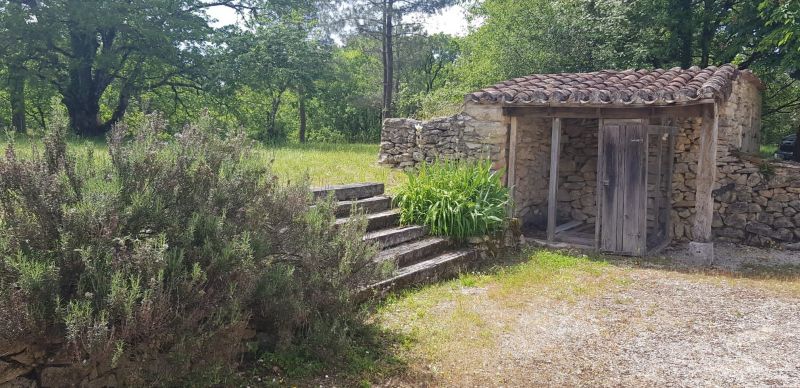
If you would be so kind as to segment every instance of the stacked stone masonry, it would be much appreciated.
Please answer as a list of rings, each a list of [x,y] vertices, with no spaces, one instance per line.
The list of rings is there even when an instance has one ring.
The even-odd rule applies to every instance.
[[[557,194],[558,206],[558,217],[560,221],[573,220],[589,224],[594,224],[596,215],[597,160],[598,148],[598,140],[597,129],[599,124],[597,119],[567,119],[562,122],[561,148],[559,166],[559,186]]]
[[[488,131],[497,130],[495,122],[482,120],[466,114],[460,114],[452,117],[437,119],[425,122],[411,119],[386,119],[383,125],[380,153],[380,163],[393,168],[410,169],[424,162],[430,163],[438,159],[477,160],[487,158],[494,160],[501,159],[501,148],[486,137]],[[499,125],[499,135],[504,137],[505,126]]]

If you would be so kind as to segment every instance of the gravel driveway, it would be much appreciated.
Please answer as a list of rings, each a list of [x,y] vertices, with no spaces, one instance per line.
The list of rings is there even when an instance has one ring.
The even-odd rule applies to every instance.
[[[501,352],[496,364],[508,375],[508,385],[633,386],[800,386],[800,298],[760,289],[752,284],[733,284],[717,279],[698,279],[657,270],[636,270],[631,273],[631,287],[575,303],[557,303],[545,308],[530,307],[519,318],[513,331],[502,336]]]
[[[491,345],[443,352],[414,366],[408,376],[389,379],[384,386],[472,386],[699,387],[758,387],[765,386],[800,387],[800,280],[792,277],[786,268],[800,263],[800,254],[754,250],[722,245],[717,252],[724,255],[713,269],[700,270],[681,266],[680,249],[669,252],[670,257],[643,263],[614,260],[600,277],[612,277],[615,281],[602,283],[602,290],[573,298],[554,297],[546,293],[523,301],[512,308],[491,298],[491,285],[485,289],[465,287],[455,297],[459,302],[440,302],[429,311],[446,320],[450,310],[468,308],[484,334],[489,333]],[[766,276],[754,269],[773,264],[783,268]],[[473,336],[468,333],[452,340],[464,342]]]

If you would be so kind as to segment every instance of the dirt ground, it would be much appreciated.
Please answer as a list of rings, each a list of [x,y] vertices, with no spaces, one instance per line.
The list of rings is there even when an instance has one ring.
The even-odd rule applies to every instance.
[[[452,319],[452,325],[463,325],[458,317],[468,316],[471,322],[467,329],[450,333],[453,338],[438,344],[415,362],[405,376],[388,378],[381,386],[479,386],[692,387],[800,387],[800,282],[796,265],[800,265],[800,253],[758,250],[754,248],[720,245],[717,249],[717,261],[712,269],[700,269],[684,265],[681,246],[665,253],[666,257],[643,262],[629,260],[611,261],[607,268],[569,280],[586,291],[571,294],[553,293],[554,286],[545,287],[510,304],[508,299],[494,297],[493,284],[460,288],[458,297],[438,301],[425,313],[437,316],[432,321]]]

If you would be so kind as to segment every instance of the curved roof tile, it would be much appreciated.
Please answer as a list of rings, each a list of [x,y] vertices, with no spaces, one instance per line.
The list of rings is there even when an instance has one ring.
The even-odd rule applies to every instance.
[[[733,82],[742,72],[747,74],[753,79],[758,80],[747,71],[741,71],[732,65],[727,64],[719,67],[711,66],[704,69],[694,66],[688,69],[681,68],[645,70],[628,70],[622,71],[604,70],[596,72],[580,73],[538,74],[512,79],[467,95],[465,100],[479,103],[490,104],[499,103],[541,105],[548,105],[554,103],[573,103],[589,105],[663,105],[692,102],[707,99],[727,99],[731,92]]]

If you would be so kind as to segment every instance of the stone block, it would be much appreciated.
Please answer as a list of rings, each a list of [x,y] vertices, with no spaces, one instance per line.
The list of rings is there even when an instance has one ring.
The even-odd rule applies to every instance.
[[[745,233],[742,229],[732,228],[722,228],[715,231],[717,236],[724,237],[737,240],[745,238]]]
[[[693,264],[701,266],[708,266],[712,264],[714,260],[714,247],[713,243],[697,242],[691,241],[688,246],[690,258],[693,258],[692,263]]]
[[[773,223],[773,226],[777,228],[792,228],[795,226],[791,219],[787,217],[776,217]]]

